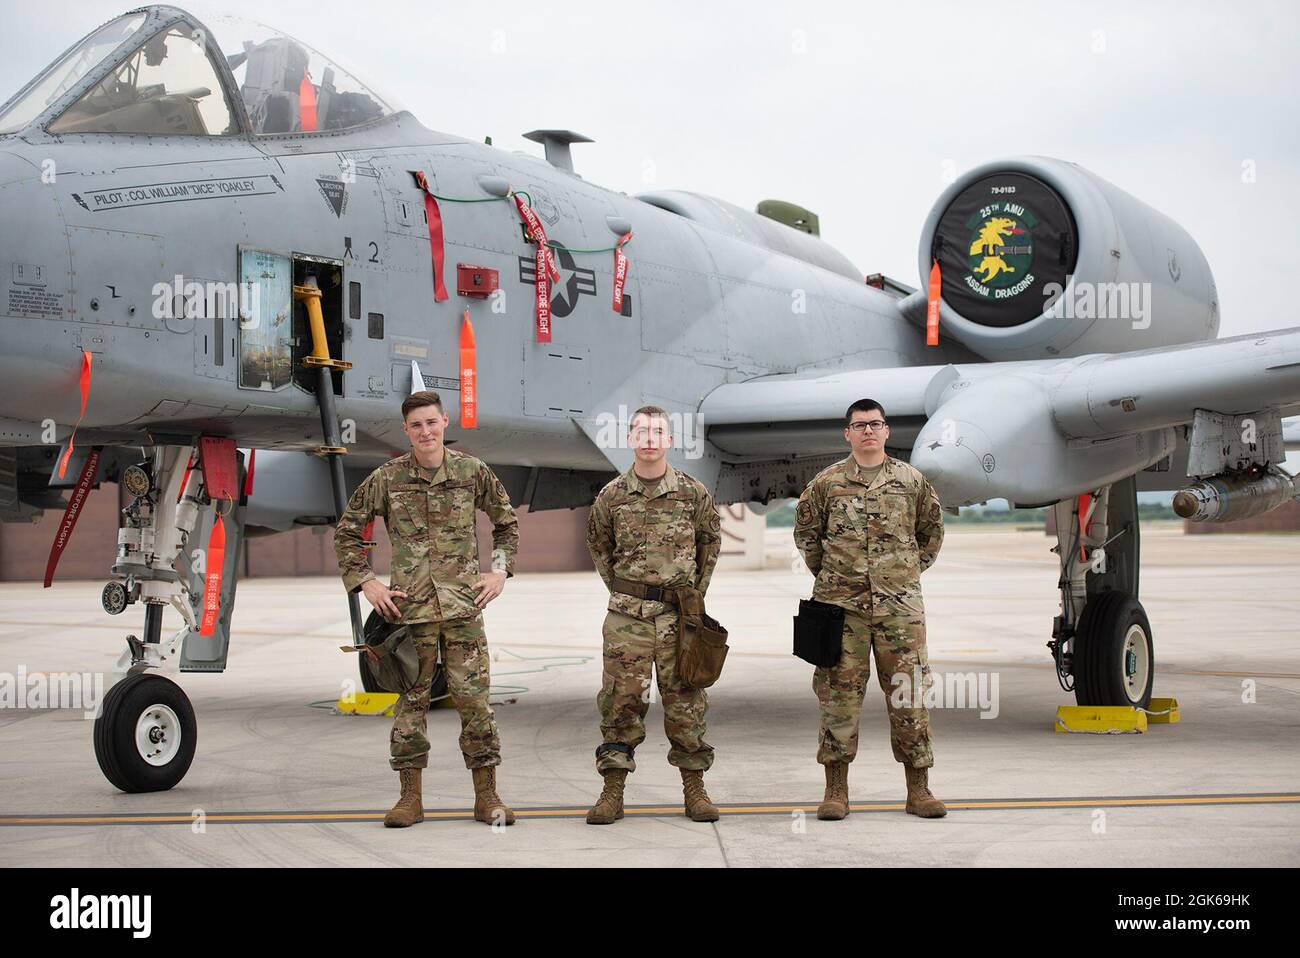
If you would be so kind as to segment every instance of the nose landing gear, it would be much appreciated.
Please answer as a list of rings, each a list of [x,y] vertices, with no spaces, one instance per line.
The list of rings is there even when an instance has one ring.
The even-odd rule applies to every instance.
[[[124,792],[162,791],[174,787],[186,774],[196,753],[197,725],[193,706],[180,686],[163,676],[146,672],[181,652],[181,670],[219,671],[224,665],[243,513],[233,508],[226,512],[233,547],[223,554],[198,534],[200,513],[223,503],[238,505],[237,456],[232,441],[202,437],[195,446],[171,445],[154,447],[147,462],[127,468],[123,485],[136,498],[124,511],[112,579],[102,592],[104,610],[117,615],[136,602],[144,604],[144,637],[127,636],[127,649],[118,661],[116,671],[128,673],[106,695],[93,732],[95,758],[108,781]],[[213,573],[220,566],[221,577],[213,576],[212,599],[218,614],[205,635],[198,622],[204,611],[204,572]],[[164,642],[161,636],[163,611],[169,603],[180,612],[185,625]]]
[[[97,761],[106,778],[116,787],[129,793],[170,790],[185,776],[194,758],[197,741],[197,726],[194,709],[184,691],[172,681],[158,674],[138,673],[127,676],[111,688],[105,698],[94,728],[94,746]]]

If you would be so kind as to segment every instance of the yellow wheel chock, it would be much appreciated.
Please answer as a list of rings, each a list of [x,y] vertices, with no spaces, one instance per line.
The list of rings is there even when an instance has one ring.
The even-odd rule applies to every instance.
[[[1151,698],[1148,708],[1142,709],[1131,706],[1058,706],[1054,728],[1056,732],[1084,734],[1120,734],[1145,733],[1149,724],[1172,724],[1180,721],[1180,713],[1177,700],[1173,698]]]

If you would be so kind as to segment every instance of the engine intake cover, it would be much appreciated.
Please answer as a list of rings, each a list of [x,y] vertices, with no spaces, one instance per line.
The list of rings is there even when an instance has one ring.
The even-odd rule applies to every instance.
[[[1031,321],[1043,312],[1045,303],[1044,287],[1051,282],[1063,289],[1077,262],[1078,236],[1073,216],[1060,194],[1039,179],[1021,172],[999,172],[977,179],[961,190],[942,213],[934,240],[943,278],[943,300],[969,321],[991,327],[1013,327]]]

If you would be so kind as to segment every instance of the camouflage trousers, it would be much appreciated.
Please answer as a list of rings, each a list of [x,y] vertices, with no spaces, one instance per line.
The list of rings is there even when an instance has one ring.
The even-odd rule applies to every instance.
[[[429,747],[426,731],[432,679],[440,657],[446,674],[449,694],[460,716],[461,728],[459,743],[467,768],[500,765],[499,733],[489,701],[490,672],[488,653],[482,615],[474,617],[412,624],[409,629],[418,652],[420,671],[415,685],[398,699],[390,740],[390,765],[395,770],[427,767]]]
[[[664,712],[664,730],[671,746],[667,759],[671,765],[686,769],[707,770],[713,763],[713,749],[703,739],[706,727],[707,692],[683,685],[676,676],[678,618],[675,611],[644,620],[609,610],[603,625],[603,684],[597,698],[604,744],[597,751],[597,769],[621,768],[635,771],[634,750],[646,737],[644,720],[649,708],[653,667]]]
[[[815,669],[813,686],[820,704],[820,735],[817,759],[819,763],[853,762],[857,751],[860,714],[871,671],[871,657],[874,651],[879,685],[885,694],[891,730],[891,746],[896,761],[921,769],[933,766],[933,758],[929,717],[923,702],[924,687],[931,682],[923,616],[886,614],[865,615],[846,609],[842,641],[844,650],[837,666]],[[913,689],[919,674],[922,688]]]

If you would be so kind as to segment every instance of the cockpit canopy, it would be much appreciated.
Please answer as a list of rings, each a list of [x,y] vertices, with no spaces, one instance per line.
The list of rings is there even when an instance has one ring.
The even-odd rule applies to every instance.
[[[239,134],[239,127],[217,71],[186,24],[180,24],[150,37],[102,80],[94,85],[46,127],[50,133],[109,133],[219,135]]]
[[[83,76],[97,66],[137,32],[147,19],[143,11],[122,16],[101,27],[84,38],[48,67],[6,104],[0,115],[0,133],[12,133],[23,129],[79,83]]]
[[[275,29],[234,16],[219,15],[206,19],[233,74],[253,133],[261,135],[281,135],[291,133],[346,130],[397,112],[402,108],[308,45]]]
[[[280,135],[347,130],[396,113],[398,108],[311,47],[272,28],[223,13],[203,21],[172,7],[152,7],[126,14],[97,29],[64,54],[0,110],[0,134],[18,132],[49,113],[45,128],[52,134],[104,133],[197,136]],[[84,90],[65,106],[70,93],[84,86]]]

